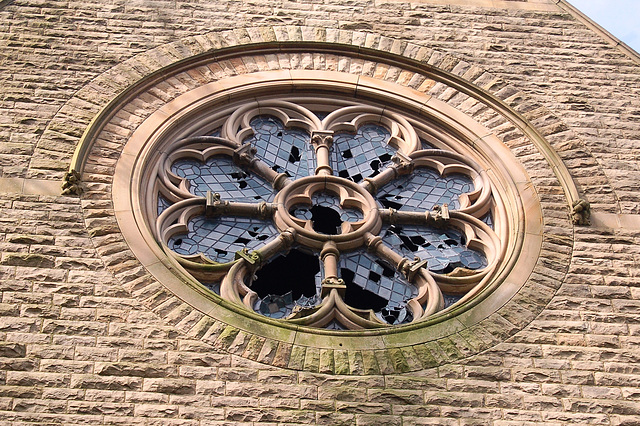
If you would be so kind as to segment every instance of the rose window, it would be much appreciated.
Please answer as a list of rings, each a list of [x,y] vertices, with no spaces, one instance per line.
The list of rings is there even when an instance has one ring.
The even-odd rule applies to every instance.
[[[486,172],[473,161],[448,146],[446,141],[432,141],[419,123],[387,109],[344,101],[311,103],[294,99],[263,101],[245,104],[226,116],[217,117],[208,134],[187,137],[171,144],[161,157],[152,184],[157,214],[154,233],[164,250],[192,276],[224,300],[265,316],[304,326],[332,329],[354,329],[386,327],[421,321],[442,310],[451,309],[483,290],[500,253],[500,241],[493,229],[499,203]]]

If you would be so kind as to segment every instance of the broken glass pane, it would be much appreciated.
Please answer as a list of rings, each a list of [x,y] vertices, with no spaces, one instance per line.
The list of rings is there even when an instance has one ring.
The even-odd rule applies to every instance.
[[[168,240],[168,247],[180,255],[193,255],[202,253],[210,259],[221,263],[233,261],[235,256],[235,252],[244,248],[255,249],[262,245],[277,235],[276,227],[270,222],[254,218],[236,217],[227,217],[211,218],[204,216],[197,216],[189,220],[188,225],[189,231],[187,235],[175,235]]]
[[[305,220],[311,220],[313,223],[313,229],[317,232],[332,235],[336,235],[341,233],[341,226],[342,222],[356,222],[361,220],[365,217],[362,212],[356,209],[346,208],[341,208],[339,198],[327,192],[317,192],[312,195],[312,206],[298,204],[293,206],[290,212],[294,217]]]
[[[441,229],[410,225],[403,226],[391,225],[384,228],[381,233],[383,241],[405,256],[410,258],[419,257],[423,260],[428,260],[427,267],[430,271],[437,273],[449,273],[457,267],[461,267],[473,270],[481,269],[487,266],[487,260],[482,253],[469,249],[465,244],[464,237],[460,232],[451,228]]]
[[[381,125],[367,124],[358,129],[355,135],[348,133],[339,133],[334,136],[334,144],[332,148],[332,166],[337,175],[355,182],[360,182],[365,178],[375,176],[391,161],[391,157],[395,154],[396,149],[387,144],[391,133]]]
[[[266,162],[278,173],[285,173],[294,179],[314,174],[315,164],[313,150],[309,142],[310,138],[309,134],[303,130],[297,128],[285,129],[281,121],[274,117],[264,115],[253,118],[250,123],[255,134],[243,142],[250,143],[257,151],[256,156]]]
[[[258,177],[247,172],[234,164],[230,158],[225,156],[215,156],[208,159],[204,164],[197,160],[189,158],[180,159],[174,162],[171,168],[173,173],[188,180],[190,186],[189,191],[195,195],[205,197],[208,190],[214,193],[219,193],[223,200],[244,201],[272,201],[275,195],[273,190],[269,184]]]
[[[284,318],[290,315],[296,307],[305,308],[313,307],[320,303],[319,297],[315,296],[309,297],[302,296],[295,301],[291,291],[283,295],[279,295],[271,294],[257,300],[254,306],[255,311],[263,315],[273,318]]]
[[[450,210],[459,208],[458,195],[470,192],[474,189],[472,180],[468,176],[461,174],[454,174],[443,177],[434,170],[427,168],[417,168],[412,174],[403,176],[382,187],[378,193],[377,199],[384,207],[399,210],[419,211],[432,210],[433,206],[448,203]]]
[[[404,306],[406,302],[417,295],[417,289],[411,284],[399,273],[385,262],[365,250],[359,250],[341,256],[338,267],[342,278],[347,286],[347,303],[354,307],[379,311],[386,307],[399,307]],[[357,292],[354,298],[349,298],[349,288],[353,283],[366,292]]]

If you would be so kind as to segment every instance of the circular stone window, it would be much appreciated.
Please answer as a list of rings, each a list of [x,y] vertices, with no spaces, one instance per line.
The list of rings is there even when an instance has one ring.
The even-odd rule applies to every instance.
[[[247,83],[243,76],[226,80],[231,89],[221,91],[205,85],[168,103],[142,125],[128,142],[116,170],[116,180],[132,183],[122,197],[115,197],[119,223],[138,257],[153,271],[158,268],[168,271],[158,274],[163,283],[173,280],[172,289],[206,313],[216,309],[207,304],[229,307],[241,317],[297,330],[331,330],[335,333],[351,330],[377,330],[383,333],[404,331],[466,310],[493,292],[499,292],[506,273],[510,275],[522,241],[522,199],[515,182],[527,181],[525,174],[507,160],[502,144],[466,116],[433,99],[427,105],[415,92],[405,99],[400,88],[390,87],[386,98],[380,81],[368,88],[376,95],[367,97],[364,82],[359,82],[358,97],[345,93],[343,75],[300,78],[294,91],[289,80],[281,81],[278,74],[262,73],[256,84]]]
[[[407,371],[469,355],[497,342],[518,328],[496,313],[530,282],[542,248],[542,209],[531,180],[512,152],[490,128],[446,102],[423,91],[374,77],[327,70],[267,70],[216,78],[195,85],[181,84],[204,63],[211,71],[218,58],[203,57],[199,62],[180,64],[162,75],[185,76],[166,83],[157,78],[121,98],[92,137],[95,163],[103,146],[122,140],[109,192],[118,228],[142,268],[127,287],[168,320],[191,334],[230,352],[283,367],[352,374]],[[129,115],[143,117],[128,128],[104,124]],[[98,163],[91,169],[110,170]],[[491,329],[478,325],[491,320]]]

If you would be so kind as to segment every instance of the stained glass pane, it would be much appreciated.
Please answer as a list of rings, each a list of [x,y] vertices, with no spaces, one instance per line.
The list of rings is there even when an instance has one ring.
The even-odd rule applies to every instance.
[[[188,235],[175,235],[168,240],[168,247],[180,255],[191,255],[202,253],[212,260],[220,263],[234,261],[235,252],[244,248],[255,249],[263,245],[277,234],[276,228],[270,222],[253,218],[233,217],[210,218],[203,216],[196,216],[188,222]]]
[[[332,151],[332,166],[336,175],[360,183],[364,178],[376,176],[384,166],[389,163],[396,150],[387,144],[390,134],[387,129],[379,125],[367,124],[360,128],[355,135],[347,133],[339,133],[334,136],[334,143]]]
[[[313,150],[310,144],[310,137],[307,132],[297,128],[285,129],[281,121],[271,116],[259,116],[252,119],[250,124],[254,131],[254,135],[244,141],[255,147],[257,151],[256,156],[264,161],[279,173],[286,173],[294,179],[314,174],[315,164]]]
[[[258,177],[247,172],[234,164],[230,158],[225,156],[215,156],[208,159],[204,164],[198,160],[187,158],[175,161],[171,169],[173,173],[188,180],[190,185],[190,192],[195,195],[205,197],[207,191],[220,194],[222,200],[247,201],[272,201],[275,195],[273,190],[269,184]]]
[[[418,168],[412,174],[400,177],[381,188],[377,196],[378,201],[385,207],[400,210],[418,211],[431,210],[435,204],[441,205],[447,203],[450,209],[459,209],[458,195],[470,192],[474,188],[472,180],[467,176],[460,174],[454,174],[443,177],[433,170],[426,168]]]
[[[463,235],[458,231],[450,228],[440,229],[418,226],[406,226],[390,225],[381,231],[383,241],[404,255],[410,258],[419,257],[423,260],[428,260],[427,267],[430,271],[438,273],[447,273],[452,271],[457,267],[462,267],[473,270],[481,269],[487,266],[487,261],[482,253],[469,249],[465,244]]]

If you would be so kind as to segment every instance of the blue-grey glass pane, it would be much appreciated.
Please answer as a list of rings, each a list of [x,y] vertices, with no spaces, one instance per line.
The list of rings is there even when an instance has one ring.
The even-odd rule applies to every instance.
[[[350,271],[353,275],[353,283],[364,289],[369,291],[379,296],[388,301],[387,307],[401,307],[405,305],[407,301],[411,299],[417,295],[417,289],[412,285],[398,272],[372,254],[363,249],[340,256],[339,267],[345,279],[344,269]]]
[[[488,212],[485,216],[480,219],[485,223],[492,229],[493,229],[493,217],[491,212]]]
[[[313,150],[309,142],[310,138],[307,132],[298,128],[285,129],[281,121],[271,116],[258,116],[251,120],[250,124],[254,131],[254,135],[244,141],[255,147],[257,151],[256,156],[269,164],[276,171],[280,173],[286,173],[294,179],[314,174],[315,163]]]
[[[357,134],[341,133],[334,135],[334,144],[332,150],[332,166],[336,175],[360,183],[364,178],[376,176],[390,160],[397,150],[387,144],[390,134],[387,129],[379,125],[367,124],[358,129]]]
[[[377,195],[377,199],[384,207],[393,208],[397,210],[418,211],[431,210],[435,204],[441,205],[447,203],[450,209],[459,209],[458,195],[474,190],[473,181],[467,176],[460,174],[454,174],[443,177],[433,170],[428,168],[418,168],[412,174],[403,176],[394,180],[381,188]]]
[[[487,266],[487,260],[482,253],[469,249],[465,244],[463,235],[456,230],[450,228],[446,229],[441,229],[419,226],[408,226],[391,225],[384,228],[381,233],[384,242],[407,257],[411,258],[418,257],[423,260],[427,259],[427,268],[431,271],[438,273],[447,273],[452,271],[457,267],[462,267],[473,270],[481,269]]]
[[[333,320],[327,324],[325,328],[329,330],[346,330],[348,329],[335,320]]]
[[[176,235],[169,239],[168,244],[169,248],[181,255],[193,255],[199,253],[205,254],[210,259],[220,263],[234,261],[235,252],[244,248],[255,249],[263,245],[277,234],[277,230],[270,222],[252,218],[236,217],[228,217],[210,218],[203,216],[196,216],[189,221],[188,225],[189,231],[187,235]]]
[[[221,283],[219,282],[202,282],[203,285],[217,294],[220,295],[220,287]]]
[[[443,294],[444,302],[444,308],[448,308],[450,306],[454,304],[461,299],[462,296],[457,295],[453,295]]]
[[[187,158],[175,161],[171,168],[173,173],[189,181],[191,193],[198,196],[206,196],[207,191],[220,194],[222,200],[244,201],[272,201],[275,195],[273,189],[268,183],[236,166],[230,158],[225,156],[215,156],[208,159],[204,164],[198,160]]]
[[[434,149],[434,146],[433,146],[427,142],[423,139],[421,137],[420,141],[421,145],[421,149]]]
[[[160,195],[158,197],[158,202],[157,213],[159,217],[163,211],[171,205],[171,204],[167,199]]]

